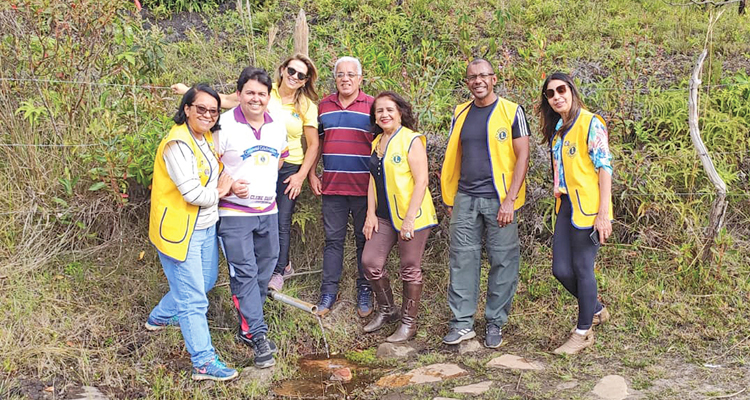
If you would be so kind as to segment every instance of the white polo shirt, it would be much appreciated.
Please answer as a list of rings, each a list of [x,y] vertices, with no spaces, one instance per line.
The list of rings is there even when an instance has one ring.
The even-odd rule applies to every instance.
[[[219,216],[257,216],[277,213],[276,200],[276,189],[279,161],[289,156],[286,128],[283,123],[274,121],[270,114],[264,113],[265,122],[257,131],[248,123],[239,106],[223,113],[220,119],[221,130],[214,134],[216,150],[227,173],[235,180],[243,179],[248,182],[249,198],[242,199],[232,194],[221,199],[219,203]]]

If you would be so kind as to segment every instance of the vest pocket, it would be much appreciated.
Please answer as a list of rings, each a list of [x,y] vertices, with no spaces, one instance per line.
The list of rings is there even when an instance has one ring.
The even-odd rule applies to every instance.
[[[593,213],[588,213],[584,210],[583,205],[583,203],[578,189],[575,190],[576,194],[576,199],[578,206],[580,212],[585,216],[594,216],[598,215],[598,210],[597,210]],[[592,202],[588,201],[587,206],[591,204],[591,203]],[[586,200],[587,200],[591,200],[587,198]]]
[[[160,221],[159,228],[159,234],[162,240],[169,243],[176,244],[182,243],[187,237],[190,225],[190,215],[187,215],[187,220],[185,221],[184,228],[183,236],[178,240],[172,240],[166,237],[165,238],[165,233],[170,234],[175,234],[179,235],[181,230],[177,220],[174,218],[170,218],[167,226],[164,225],[167,216],[168,208],[169,207],[165,207]]]
[[[393,197],[393,205],[394,203],[397,218],[403,221],[405,217],[405,215],[402,217],[400,214],[398,204],[399,204],[397,200],[395,194]],[[415,219],[415,221],[420,218],[422,214],[422,210],[421,205],[418,211],[418,212],[418,213]]]

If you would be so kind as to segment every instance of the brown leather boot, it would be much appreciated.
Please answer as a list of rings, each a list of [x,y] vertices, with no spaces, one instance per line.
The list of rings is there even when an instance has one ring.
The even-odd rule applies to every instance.
[[[403,295],[401,323],[395,332],[385,340],[388,342],[395,343],[407,341],[415,336],[417,329],[416,317],[417,317],[422,289],[422,284],[403,282]]]
[[[368,333],[376,331],[383,327],[387,323],[398,320],[400,316],[398,310],[395,305],[389,279],[386,276],[378,280],[369,281],[373,290],[377,303],[377,311],[373,319],[364,327],[364,331]]]

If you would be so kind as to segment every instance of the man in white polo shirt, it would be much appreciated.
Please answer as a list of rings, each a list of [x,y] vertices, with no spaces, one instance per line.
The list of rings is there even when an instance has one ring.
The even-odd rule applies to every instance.
[[[220,220],[217,231],[223,249],[228,262],[233,303],[237,309],[239,322],[238,339],[254,348],[256,367],[265,368],[275,364],[273,356],[277,348],[267,337],[268,327],[264,320],[263,307],[267,292],[267,286],[278,259],[279,245],[276,198],[276,186],[278,171],[288,154],[285,125],[281,122],[274,120],[266,109],[270,96],[272,82],[265,70],[249,67],[243,70],[237,83],[238,106],[222,114],[222,128],[215,139],[217,152],[228,174],[235,180],[231,195],[223,198],[219,203]]]

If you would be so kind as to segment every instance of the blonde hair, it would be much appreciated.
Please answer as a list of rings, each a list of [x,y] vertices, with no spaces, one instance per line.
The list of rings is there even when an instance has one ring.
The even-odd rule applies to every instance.
[[[318,75],[317,69],[311,59],[305,55],[300,53],[298,53],[288,58],[278,67],[276,79],[277,87],[280,87],[284,76],[284,71],[292,60],[297,60],[303,62],[308,69],[307,74],[308,77],[304,85],[295,91],[294,98],[294,103],[295,109],[298,113],[303,114],[309,106],[308,101],[316,102],[319,100],[319,96],[315,89],[315,85]]]

